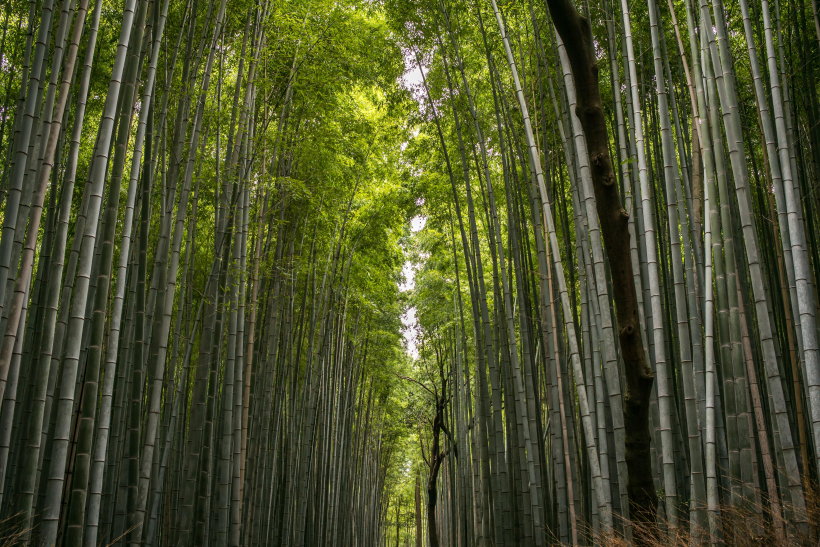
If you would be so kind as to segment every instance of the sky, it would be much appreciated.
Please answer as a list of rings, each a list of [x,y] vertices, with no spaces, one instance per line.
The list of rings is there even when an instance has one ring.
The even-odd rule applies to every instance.
[[[410,307],[402,317],[402,322],[404,326],[403,333],[406,342],[407,352],[414,360],[418,357],[418,353],[415,341],[417,332],[416,323],[415,307]],[[403,266],[403,271],[405,282],[399,285],[399,289],[404,292],[412,290],[415,285],[415,265],[410,261],[406,261]],[[414,234],[420,231],[426,225],[426,217],[422,216],[416,216],[411,219],[410,225],[411,231]]]
[[[410,49],[404,49],[403,54],[405,66],[405,71],[400,79],[400,83],[403,87],[411,92],[414,99],[420,106],[425,97],[422,87],[423,79],[417,63]],[[426,72],[428,67],[422,65]]]
[[[412,93],[414,99],[420,104],[423,99],[422,82],[422,75],[414,58],[409,50],[404,50],[404,58],[406,70],[400,80],[401,85]],[[404,326],[403,333],[406,344],[407,352],[414,360],[418,357],[418,353],[415,341],[417,332],[416,323],[416,311],[414,307],[410,307],[402,317],[402,322]],[[404,283],[400,284],[399,288],[402,292],[412,290],[414,286],[415,267],[411,261],[406,261],[403,266]],[[426,222],[426,217],[420,215],[412,218],[410,224],[411,233],[415,234],[423,228]]]

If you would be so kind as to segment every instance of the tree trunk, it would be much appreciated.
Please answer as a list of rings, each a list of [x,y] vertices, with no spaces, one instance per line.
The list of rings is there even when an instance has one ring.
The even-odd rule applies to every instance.
[[[648,365],[644,354],[639,324],[637,295],[635,290],[629,244],[628,215],[621,203],[608,151],[608,137],[598,84],[598,71],[590,22],[579,14],[568,0],[547,0],[557,31],[566,45],[577,93],[576,112],[583,126],[591,166],[596,203],[612,274],[616,315],[619,326],[619,339],[625,366],[626,380],[626,392],[624,400],[626,460],[629,473],[628,487],[631,519],[640,525],[635,530],[637,543],[642,544],[650,542],[654,526],[657,498],[651,476],[646,470],[650,468],[650,437],[648,424],[649,402],[654,376]]]

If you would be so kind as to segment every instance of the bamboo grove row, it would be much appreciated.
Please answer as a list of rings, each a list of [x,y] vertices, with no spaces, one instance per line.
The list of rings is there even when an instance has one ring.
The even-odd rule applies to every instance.
[[[430,545],[503,545],[588,544],[608,541],[613,533],[648,544],[747,544],[763,541],[781,545],[817,541],[816,497],[820,443],[820,367],[818,363],[818,195],[820,143],[816,78],[820,33],[816,3],[797,0],[692,0],[642,3],[586,1],[575,6],[591,23],[613,176],[602,184],[617,185],[630,233],[628,252],[614,258],[605,252],[598,182],[593,180],[607,153],[589,153],[591,137],[582,126],[577,74],[550,14],[555,2],[433,2],[418,4],[388,3],[388,12],[405,48],[405,59],[423,76],[416,97],[423,130],[408,149],[418,170],[434,170],[442,184],[422,183],[428,226],[417,241],[430,256],[417,275],[422,374],[414,388],[431,402],[419,419],[426,493],[425,537]],[[652,372],[642,376],[625,365],[624,332],[616,317],[617,297],[629,287],[617,283],[624,261],[631,263],[643,349]],[[413,498],[407,489],[393,493],[383,543],[403,546],[402,535],[422,534],[404,526],[399,504],[412,513]],[[653,376],[648,412],[648,457],[641,477],[628,472],[643,444],[634,408],[641,403],[637,387]],[[657,497],[656,537],[634,509],[643,509],[632,488],[644,481]],[[429,300],[444,290],[444,301]]]
[[[3,232],[0,238],[0,302],[2,306],[0,364],[0,519],[6,544],[69,545],[372,545],[378,534],[391,439],[385,424],[385,387],[372,367],[395,358],[400,346],[395,270],[403,213],[375,205],[392,201],[393,182],[381,179],[377,165],[390,159],[393,140],[371,138],[388,117],[374,108],[357,113],[351,93],[358,86],[373,102],[384,96],[361,62],[380,63],[375,55],[339,69],[323,66],[323,56],[346,57],[348,45],[328,41],[328,28],[378,37],[378,25],[354,7],[260,2],[30,0],[3,3],[0,83],[5,93],[0,129]],[[311,142],[333,130],[337,149]],[[365,273],[381,281],[363,283]]]

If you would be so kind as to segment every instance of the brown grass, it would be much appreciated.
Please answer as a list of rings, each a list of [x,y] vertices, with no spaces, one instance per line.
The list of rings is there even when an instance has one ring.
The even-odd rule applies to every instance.
[[[781,515],[773,515],[766,490],[754,491],[752,501],[736,505],[720,504],[716,538],[709,537],[708,511],[704,508],[704,523],[700,528],[690,523],[688,506],[679,507],[679,521],[677,530],[673,533],[669,531],[669,522],[659,517],[657,527],[648,527],[632,523],[633,537],[645,537],[643,544],[649,547],[704,547],[716,545],[738,547],[768,547],[817,546],[820,535],[820,489],[804,481],[806,504],[806,517],[802,523],[797,520],[793,506],[780,500]],[[589,522],[577,522],[579,541],[583,546],[593,544],[605,547],[626,547],[636,544],[623,537],[622,532],[606,534],[593,530]],[[549,545],[555,546],[562,545],[552,531],[548,531]],[[731,493],[723,492],[722,499],[731,501]],[[623,531],[622,523],[616,522],[616,527]],[[621,519],[616,514],[613,520]]]

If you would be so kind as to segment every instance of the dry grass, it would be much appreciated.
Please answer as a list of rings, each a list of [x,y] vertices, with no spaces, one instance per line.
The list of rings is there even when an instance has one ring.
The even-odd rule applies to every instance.
[[[0,547],[10,547],[25,544],[26,537],[30,537],[31,528],[22,525],[18,522],[20,514],[18,513],[0,520]]]
[[[647,547],[703,547],[716,545],[738,547],[767,547],[816,546],[820,537],[820,497],[818,488],[806,487],[806,513],[804,521],[799,523],[792,505],[780,503],[781,515],[773,515],[766,491],[762,490],[753,493],[754,500],[741,505],[722,504],[719,508],[716,538],[709,537],[708,511],[704,508],[704,522],[700,527],[690,522],[688,507],[680,507],[678,529],[670,531],[669,523],[660,517],[658,527],[650,527],[632,522],[633,538],[642,537]],[[622,533],[604,534],[593,530],[588,522],[578,522],[579,543],[583,545],[595,544],[604,547],[627,547],[636,544],[624,538]],[[558,538],[548,531],[551,538],[550,545],[562,545]],[[726,492],[722,499],[731,499],[731,494]]]
[[[15,514],[0,521],[0,547],[15,547],[23,545],[38,545],[37,531],[36,527],[28,527],[22,526],[19,522],[19,514]],[[139,523],[124,531],[119,537],[106,544],[100,542],[100,547],[111,547],[121,539],[139,526]]]

